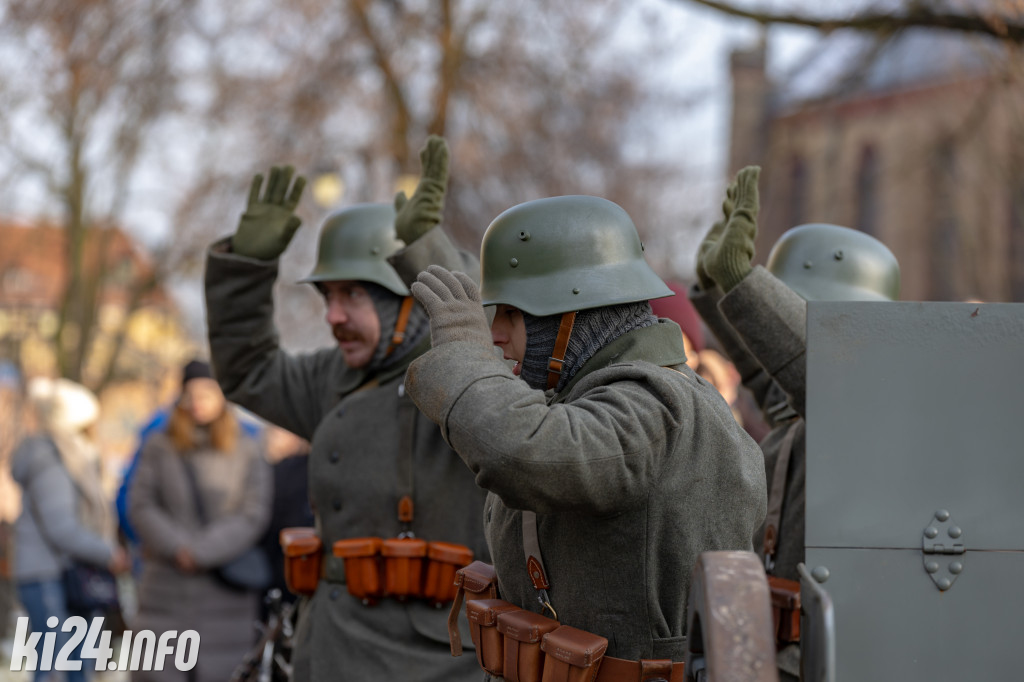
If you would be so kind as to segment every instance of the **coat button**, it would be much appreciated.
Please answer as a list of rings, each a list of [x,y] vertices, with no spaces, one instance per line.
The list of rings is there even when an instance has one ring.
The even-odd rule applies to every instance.
[[[333,589],[332,589],[329,595],[329,596],[332,601],[336,601],[340,594],[339,590],[337,588]]]
[[[332,503],[332,507],[335,512],[340,511],[342,507],[342,504],[340,500],[335,499]]]
[[[336,463],[339,461],[340,457],[340,453],[337,451],[332,451],[329,456],[329,461],[332,463]]]
[[[345,412],[344,408],[342,408],[337,411],[335,416],[338,418],[343,418],[345,413]]]

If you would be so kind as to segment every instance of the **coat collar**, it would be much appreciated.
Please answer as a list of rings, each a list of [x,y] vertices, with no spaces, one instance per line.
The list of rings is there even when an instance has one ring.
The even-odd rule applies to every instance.
[[[666,319],[660,319],[659,324],[632,330],[618,337],[606,345],[593,355],[553,399],[552,403],[564,402],[568,397],[573,387],[586,375],[614,363],[642,361],[665,367],[673,367],[685,364],[686,358],[681,329],[676,323]]]

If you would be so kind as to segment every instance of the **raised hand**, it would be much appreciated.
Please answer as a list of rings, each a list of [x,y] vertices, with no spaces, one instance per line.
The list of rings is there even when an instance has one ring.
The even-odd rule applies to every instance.
[[[404,192],[399,192],[395,197],[394,204],[396,212],[395,227],[397,236],[408,245],[440,223],[449,173],[449,152],[447,144],[442,137],[431,135],[420,154],[422,173],[418,186],[410,199],[406,198]]]
[[[761,168],[757,166],[748,166],[741,170],[736,176],[733,210],[719,238],[706,252],[704,262],[706,273],[725,292],[729,292],[751,272],[755,248],[754,244],[757,232],[756,222],[759,208],[758,181]]]
[[[302,222],[294,213],[300,199],[307,180],[299,175],[292,184],[293,166],[275,167],[271,169],[264,194],[260,196],[263,179],[263,174],[257,174],[252,181],[246,210],[241,217],[235,234],[231,240],[232,250],[237,254],[261,260],[275,260],[284,252]]]
[[[707,254],[720,238],[730,217],[733,210],[733,205],[736,188],[735,180],[728,187],[722,205],[723,217],[713,225],[699,247],[696,265],[696,272],[700,287],[705,292],[717,286],[712,277],[708,274],[705,266]]]
[[[492,348],[492,337],[477,285],[469,276],[461,272],[453,272],[436,265],[432,265],[418,275],[417,280],[410,288],[413,295],[423,306],[430,318],[432,346],[436,347],[444,343],[467,341],[479,343],[488,348]]]

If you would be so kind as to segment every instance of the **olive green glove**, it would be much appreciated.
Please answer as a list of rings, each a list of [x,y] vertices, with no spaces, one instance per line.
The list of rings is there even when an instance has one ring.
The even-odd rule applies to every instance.
[[[431,135],[420,154],[422,173],[419,183],[411,198],[407,199],[403,191],[395,195],[394,206],[396,211],[395,226],[397,237],[409,245],[440,223],[449,173],[449,152],[447,144],[442,137]]]
[[[440,266],[432,265],[420,274],[410,288],[413,295],[425,309],[430,319],[432,347],[437,347],[445,343],[464,341],[478,343],[490,350],[493,344],[487,317],[481,302],[479,288],[469,276],[461,272],[452,272]]]
[[[240,255],[261,260],[275,260],[284,252],[302,221],[293,213],[300,200],[306,181],[303,176],[297,176],[289,194],[288,189],[295,169],[291,166],[273,166],[271,170],[264,197],[259,197],[264,175],[258,174],[253,178],[246,210],[241,217],[236,233],[231,239],[232,251]]]
[[[758,181],[761,168],[757,166],[747,166],[737,174],[733,210],[717,242],[710,247],[705,256],[704,265],[706,272],[726,294],[730,291],[752,271],[752,261],[755,251],[754,243],[757,231],[756,221],[759,208]]]
[[[713,225],[699,247],[696,265],[696,273],[701,291],[707,291],[715,287],[716,283],[707,272],[705,264],[708,251],[718,242],[732,213],[736,185],[734,180],[726,189],[726,196],[722,204],[723,217]]]

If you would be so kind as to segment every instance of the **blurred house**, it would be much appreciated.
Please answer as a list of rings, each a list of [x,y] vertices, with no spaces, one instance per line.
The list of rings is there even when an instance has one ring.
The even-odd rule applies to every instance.
[[[904,300],[955,300],[1024,301],[1024,68],[1020,55],[999,42],[938,31],[910,30],[887,39],[841,31],[822,39],[814,53],[784,78],[771,79],[765,72],[765,44],[732,54],[733,109],[729,161],[730,177],[745,164],[762,165],[760,230],[756,249],[761,263],[780,234],[794,225],[811,222],[829,222],[860,229],[881,239],[895,252],[902,266]]]
[[[106,274],[95,283],[98,303],[91,331],[72,330],[71,338],[88,345],[81,381],[99,393],[103,412],[95,433],[103,452],[105,480],[109,488],[117,484],[123,459],[132,451],[138,426],[174,393],[177,373],[183,359],[195,352],[195,344],[188,338],[176,306],[162,286],[145,286],[153,267],[127,235],[113,228],[90,231],[82,247],[83,270],[94,273],[102,261]],[[19,385],[28,377],[58,373],[55,346],[61,306],[68,280],[65,231],[57,226],[29,225],[0,221],[0,362],[5,377],[0,386],[0,518],[12,518],[17,509],[16,486],[9,480],[6,465],[10,452],[24,434],[26,424],[21,414]],[[107,378],[110,357],[115,361]]]

